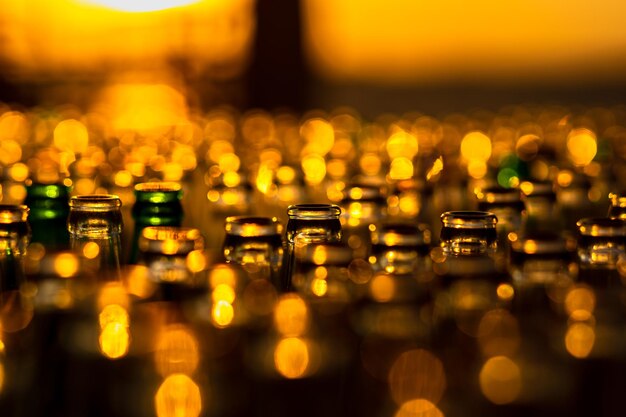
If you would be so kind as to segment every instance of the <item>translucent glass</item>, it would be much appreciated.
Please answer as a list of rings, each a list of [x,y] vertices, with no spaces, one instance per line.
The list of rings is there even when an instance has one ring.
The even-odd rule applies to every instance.
[[[605,218],[586,218],[578,221],[577,224],[579,234],[578,249],[579,260],[582,266],[615,269],[615,268],[620,257],[626,253],[626,220]]]
[[[420,262],[427,258],[431,242],[431,232],[427,225],[418,225],[403,223],[391,223],[378,226],[371,232],[372,240],[372,259],[376,268],[389,273],[404,274],[418,272]]]
[[[30,228],[27,221],[29,210],[26,206],[20,205],[0,205],[0,295],[10,291],[18,291],[24,280],[24,275],[22,259],[28,245],[30,234]],[[5,300],[0,300],[2,305]]]
[[[139,240],[140,256],[140,262],[146,265],[149,269],[151,278],[158,283],[177,283],[192,286],[196,286],[194,271],[189,267],[188,256],[192,251],[204,251],[204,240],[199,230],[194,228],[162,227],[145,227]]]
[[[458,254],[475,254],[495,251],[497,247],[497,238],[496,225],[498,220],[493,213],[481,211],[452,211],[441,214],[442,228],[440,236],[441,244],[445,253]]]
[[[95,270],[116,271],[109,277],[119,276],[121,245],[120,237],[122,230],[121,200],[116,195],[82,195],[70,198],[70,212],[68,220],[68,228],[70,235],[70,244],[72,249],[81,251],[89,258],[93,258],[96,264],[92,266]]]
[[[314,243],[321,243],[340,242],[342,235],[341,224],[339,218],[342,210],[337,206],[329,204],[302,204],[289,206],[287,212],[289,218],[286,229],[286,246],[285,259],[283,266],[280,286],[282,290],[287,291],[291,290],[291,277],[295,260],[295,253],[296,247],[302,247]]]
[[[225,220],[225,238],[222,250],[225,260],[229,263],[235,263],[243,266],[254,265],[250,272],[258,270],[262,277],[277,281],[282,261],[283,252],[282,241],[282,234],[283,228],[277,218],[238,216],[231,216]]]
[[[357,184],[347,187],[344,191],[344,196],[341,201],[342,213],[341,220],[344,240],[352,248],[354,257],[361,258],[365,258],[371,250],[371,240],[369,226],[378,222],[386,215],[386,202],[379,187],[368,185],[363,185]]]
[[[519,230],[521,223],[524,206],[518,189],[509,189],[498,187],[490,187],[479,190],[476,195],[478,202],[478,210],[485,211],[495,214],[498,220],[496,228],[500,236],[506,236],[507,233]]]

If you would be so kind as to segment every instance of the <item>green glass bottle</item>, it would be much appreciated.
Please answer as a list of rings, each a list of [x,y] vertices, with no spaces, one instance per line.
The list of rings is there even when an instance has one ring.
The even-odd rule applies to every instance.
[[[180,227],[183,217],[183,211],[181,203],[182,194],[181,185],[173,182],[148,182],[135,185],[135,194],[136,200],[132,210],[132,216],[135,222],[130,255],[128,261],[129,263],[133,264],[137,263],[139,256],[139,249],[138,245],[143,229],[152,226],[157,226]]]
[[[60,183],[51,184],[37,183],[31,183],[27,188],[27,194],[24,204],[30,208],[29,216],[28,220],[32,230],[31,243],[40,243],[47,248],[69,248],[69,235],[66,224],[69,213],[69,191],[68,187]]]
[[[70,211],[68,219],[68,230],[70,234],[70,245],[73,250],[81,251],[84,256],[94,262],[87,267],[95,271],[102,280],[120,280],[120,264],[122,221],[121,207],[122,203],[118,196],[102,194],[99,195],[85,195],[75,196],[70,199]]]

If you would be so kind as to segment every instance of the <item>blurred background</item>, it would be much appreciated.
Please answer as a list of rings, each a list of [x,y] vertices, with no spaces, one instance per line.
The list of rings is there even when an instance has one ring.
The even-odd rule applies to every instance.
[[[626,91],[626,32],[622,29],[626,7],[620,0],[603,0],[598,3],[576,0],[557,0],[547,3],[539,0],[479,1],[444,0],[435,2],[407,0],[329,2],[322,0],[167,0],[151,1],[93,0],[5,0],[0,11],[0,100],[26,106],[71,103],[86,110],[108,93],[130,96],[137,91],[178,95],[184,104],[206,108],[227,103],[240,110],[256,107],[267,109],[286,108],[297,111],[351,106],[369,118],[385,112],[421,111],[437,115],[479,107],[495,110],[504,105],[533,102],[566,104],[611,105],[620,102]]]

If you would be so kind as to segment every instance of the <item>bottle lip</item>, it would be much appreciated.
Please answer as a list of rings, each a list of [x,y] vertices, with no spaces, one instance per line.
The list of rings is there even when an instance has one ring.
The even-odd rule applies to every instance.
[[[25,205],[10,205],[0,204],[0,224],[8,224],[22,222],[26,222],[28,218],[29,208]]]
[[[576,223],[580,236],[590,236],[594,237],[609,236],[619,236],[621,237],[626,236],[626,220],[617,218],[585,218],[580,220]]]
[[[339,206],[331,204],[298,204],[289,206],[287,210],[288,217],[291,219],[311,220],[328,219],[338,219],[341,213],[341,209]]]
[[[182,188],[181,184],[174,182],[158,182],[147,182],[136,184],[134,190],[137,201],[154,203],[155,204],[179,201],[182,197]]]
[[[490,212],[482,211],[450,211],[442,213],[441,218],[444,227],[451,228],[485,229],[495,229],[497,223],[497,219],[496,215]]]
[[[204,240],[199,230],[195,228],[156,226],[150,226],[143,229],[139,241],[139,246],[142,251],[153,253],[160,253],[168,255],[187,254],[194,250],[204,250]]]
[[[225,219],[225,233],[231,235],[245,237],[254,237],[280,235],[283,230],[282,223],[275,217],[247,216],[230,216]]]
[[[80,195],[71,197],[69,204],[71,210],[80,211],[95,211],[102,212],[119,210],[122,205],[120,198],[116,195],[102,194],[94,194],[92,195]]]

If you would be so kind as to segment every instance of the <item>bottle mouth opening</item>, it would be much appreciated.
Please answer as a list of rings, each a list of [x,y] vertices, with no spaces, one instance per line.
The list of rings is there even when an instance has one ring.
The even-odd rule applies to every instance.
[[[19,222],[25,222],[28,218],[29,208],[24,205],[0,205],[0,224],[7,224]]]
[[[112,211],[119,210],[122,204],[120,199],[117,195],[99,194],[92,195],[82,195],[71,197],[69,205],[72,210],[91,211]]]
[[[594,237],[605,236],[619,236],[621,237],[626,236],[626,220],[615,218],[586,218],[578,221],[577,225],[580,236],[590,236]]]
[[[242,216],[231,216],[226,218],[225,223],[225,232],[230,235],[245,237],[253,237],[279,235],[281,234],[283,229],[281,224],[276,217],[264,217]]]
[[[444,227],[453,228],[484,229],[495,229],[497,223],[497,219],[496,215],[490,212],[482,211],[450,211],[442,214],[441,219]]]
[[[288,206],[287,213],[290,219],[302,219],[306,220],[325,219],[338,219],[341,213],[341,210],[339,206],[330,204],[300,204]]]

